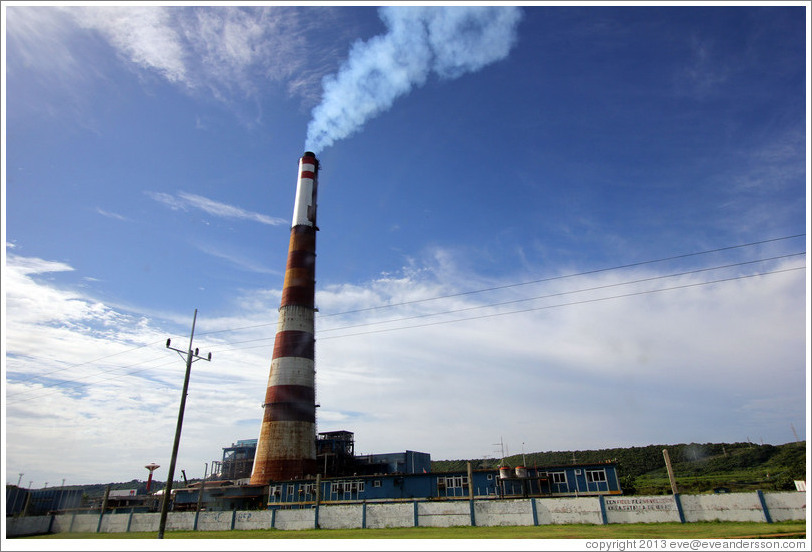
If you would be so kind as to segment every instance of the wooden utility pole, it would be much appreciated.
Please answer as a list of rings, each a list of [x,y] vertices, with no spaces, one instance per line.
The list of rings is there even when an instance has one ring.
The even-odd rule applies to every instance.
[[[669,455],[667,449],[663,449],[663,454],[665,462],[669,480],[672,492],[672,494],[676,495],[678,494],[678,490],[672,467]]]
[[[192,363],[197,360],[211,360],[211,353],[205,358],[198,355],[200,349],[192,349],[197,313],[197,309],[195,309],[189,345],[188,351],[184,352],[170,346],[171,339],[167,339],[166,348],[176,351],[186,361],[186,369],[180,404],[177,424],[168,476],[166,485],[164,489],[158,533],[157,539],[163,539],[165,530],[169,503],[171,499],[171,494],[182,426],[186,400]]]

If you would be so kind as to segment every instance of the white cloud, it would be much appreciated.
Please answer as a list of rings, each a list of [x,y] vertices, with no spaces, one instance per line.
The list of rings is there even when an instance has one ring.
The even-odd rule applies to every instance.
[[[253,256],[240,254],[236,251],[234,245],[226,248],[219,247],[211,243],[196,243],[195,246],[204,253],[219,259],[224,260],[242,270],[262,274],[268,274],[279,275],[281,271],[269,268],[257,262]]]
[[[241,208],[230,205],[197,195],[179,191],[178,196],[184,201],[186,205],[199,209],[207,213],[223,218],[228,218],[248,220],[268,225],[282,225],[288,222],[283,219],[245,210]]]
[[[153,460],[166,465],[173,438],[184,365],[174,352],[165,350],[164,341],[189,329],[142,313],[125,312],[70,290],[59,289],[42,277],[52,272],[74,270],[67,264],[9,255],[3,282],[8,301],[4,335],[7,353],[3,367],[5,380],[4,391],[5,449],[11,470],[23,471],[38,485],[65,477],[67,483],[85,483],[143,478],[142,466]],[[195,362],[184,428],[184,449],[178,459],[190,474],[203,470],[203,462],[220,457],[220,449],[234,438],[236,419],[260,418],[256,399],[238,389],[261,388],[267,376],[264,360],[248,351],[217,353],[217,363]],[[213,348],[222,341],[209,337],[195,342]],[[60,451],[56,454],[43,455],[42,450]]]
[[[189,84],[185,61],[185,54],[180,35],[173,28],[170,8],[153,7],[149,8],[119,6],[119,7],[98,7],[78,8],[70,11],[82,27],[99,30],[120,53],[138,66],[156,71],[171,82],[183,82]]]
[[[128,221],[129,219],[117,213],[108,211],[102,209],[97,207],[96,210],[97,213],[105,217],[121,221]]]
[[[336,8],[279,6],[237,7],[127,6],[13,6],[8,8],[8,73],[11,78],[23,72],[33,75],[39,86],[35,103],[27,95],[17,98],[18,105],[29,101],[28,109],[58,117],[70,112],[82,125],[93,126],[91,105],[97,99],[95,85],[103,83],[105,95],[115,84],[105,43],[116,54],[119,64],[143,77],[156,76],[199,98],[212,98],[226,105],[245,121],[254,122],[258,114],[241,113],[240,101],[251,97],[257,107],[261,96],[277,86],[309,107],[318,101],[322,76],[335,68],[336,51],[346,51],[344,31],[331,38],[322,32],[324,27],[344,29],[351,36],[355,25]]]
[[[319,431],[344,429],[355,432],[358,452],[427,451],[436,459],[493,456],[493,444],[503,438],[512,451],[561,450],[676,442],[758,439],[774,442],[794,426],[804,433],[805,393],[804,270],[618,299],[560,307],[573,299],[592,300],[642,289],[640,284],[451,314],[434,313],[614,284],[659,275],[652,268],[610,272],[450,297],[465,290],[447,283],[477,281],[477,275],[456,273],[452,255],[436,252],[425,265],[416,262],[399,274],[382,277],[365,285],[341,285],[317,291],[317,390]],[[7,271],[6,447],[9,473],[23,471],[38,484],[64,478],[73,483],[144,479],[146,462],[165,464],[170,452],[183,373],[183,361],[163,347],[166,336],[184,344],[186,315],[162,321],[147,313],[125,312],[73,291],[58,288],[41,277],[53,272],[74,270],[66,264],[11,254]],[[232,312],[217,318],[199,317],[194,345],[213,353],[213,361],[194,363],[179,462],[193,477],[235,439],[256,438],[272,350],[280,290],[248,290],[234,301]],[[708,282],[706,274],[692,274],[666,281],[669,286]],[[519,307],[537,308],[528,312],[431,325],[435,322],[502,313]],[[493,288],[525,279],[515,273],[509,280],[475,284]],[[803,264],[797,260],[771,263],[764,271]],[[40,451],[60,449],[59,460]],[[338,326],[376,323],[332,332]],[[390,319],[434,315],[396,322]],[[401,306],[368,310],[379,305]]]
[[[10,12],[9,38],[23,65],[53,76],[65,75],[64,83],[80,75],[92,76],[93,61],[77,41],[83,37],[81,30],[98,33],[116,51],[123,62],[135,70],[155,74],[191,93],[208,94],[229,104],[238,95],[244,97],[257,96],[267,84],[281,84],[293,95],[312,101],[319,88],[322,75],[333,67],[327,60],[334,54],[332,45],[311,46],[314,39],[325,40],[319,30],[323,25],[335,25],[341,12],[329,8],[263,7],[102,6],[61,7],[11,7]]]
[[[181,191],[175,196],[166,193],[148,191],[144,193],[152,199],[161,203],[173,210],[186,210],[193,208],[220,218],[246,220],[274,226],[286,224],[288,220],[250,211],[202,196]]]

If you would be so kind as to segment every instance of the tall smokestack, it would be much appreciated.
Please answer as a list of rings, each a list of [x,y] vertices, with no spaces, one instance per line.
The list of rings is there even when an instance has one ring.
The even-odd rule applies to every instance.
[[[250,484],[264,485],[272,481],[298,478],[316,473],[315,426],[315,365],[314,361],[315,333],[314,323],[316,208],[319,163],[314,153],[307,151],[300,160],[289,249],[277,329],[267,389],[263,406],[264,412]]]

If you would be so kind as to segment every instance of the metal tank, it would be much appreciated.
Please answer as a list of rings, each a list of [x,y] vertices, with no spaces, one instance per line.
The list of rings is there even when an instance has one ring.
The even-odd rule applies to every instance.
[[[289,248],[280,309],[268,384],[263,407],[264,411],[250,483],[254,485],[264,485],[270,482],[304,477],[316,474],[315,377],[315,335],[314,320],[316,216],[319,161],[312,152],[305,152],[299,161],[299,168]]]

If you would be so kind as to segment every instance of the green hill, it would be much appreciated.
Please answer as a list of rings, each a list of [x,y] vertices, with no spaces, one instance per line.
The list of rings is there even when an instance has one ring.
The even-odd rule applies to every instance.
[[[806,480],[806,441],[773,446],[748,443],[698,443],[590,450],[535,452],[506,457],[505,462],[512,467],[524,463],[529,467],[612,461],[617,464],[622,488],[625,494],[668,494],[670,489],[662,451],[668,449],[679,491],[683,493],[701,493],[723,488],[733,492],[759,489],[766,490],[795,490],[793,480]],[[438,472],[464,470],[469,460],[432,460],[432,471]],[[471,459],[473,469],[495,468],[500,464],[498,459]]]

